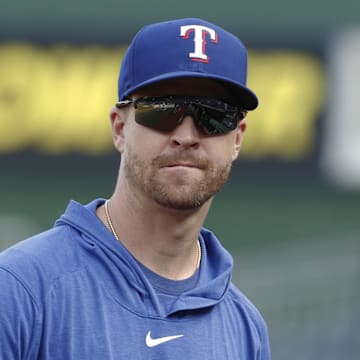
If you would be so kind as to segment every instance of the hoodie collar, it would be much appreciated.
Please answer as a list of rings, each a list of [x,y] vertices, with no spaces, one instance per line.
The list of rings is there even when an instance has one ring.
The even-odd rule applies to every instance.
[[[198,309],[213,306],[223,299],[230,286],[233,263],[231,255],[225,250],[212,232],[204,228],[201,229],[199,238],[202,249],[202,258],[196,286],[180,294],[170,308],[164,309],[159,300],[156,292],[138,262],[120,242],[116,241],[110,232],[96,215],[96,208],[104,203],[105,199],[97,199],[84,206],[75,201],[71,201],[64,213],[56,222],[55,226],[68,225],[80,234],[79,240],[91,243],[93,250],[101,260],[97,262],[97,271],[110,280],[104,282],[114,298],[124,306],[130,309],[134,309],[142,315],[165,317],[180,311]],[[124,285],[125,280],[128,291],[123,291]]]

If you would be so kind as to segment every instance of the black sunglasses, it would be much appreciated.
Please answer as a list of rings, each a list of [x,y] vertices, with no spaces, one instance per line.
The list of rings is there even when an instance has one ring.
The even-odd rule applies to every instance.
[[[245,117],[247,112],[240,107],[232,105],[220,100],[204,97],[180,97],[171,96],[167,97],[143,97],[136,99],[130,99],[121,101],[116,103],[116,107],[120,108],[133,103],[136,110],[135,121],[139,124],[163,132],[171,132],[181,123],[186,115],[192,115],[196,126],[204,135],[218,135],[227,133],[235,129],[240,121]]]

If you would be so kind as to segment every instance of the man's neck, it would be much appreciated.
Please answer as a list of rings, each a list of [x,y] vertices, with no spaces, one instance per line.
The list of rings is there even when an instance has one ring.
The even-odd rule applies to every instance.
[[[211,200],[196,210],[178,210],[165,208],[148,200],[131,198],[128,193],[116,190],[109,201],[108,208],[112,223],[120,242],[130,251],[137,260],[157,274],[170,279],[181,280],[191,276],[195,271],[199,253],[198,246],[198,236],[210,206]],[[105,208],[98,208],[98,215],[105,225],[109,227],[105,212]]]

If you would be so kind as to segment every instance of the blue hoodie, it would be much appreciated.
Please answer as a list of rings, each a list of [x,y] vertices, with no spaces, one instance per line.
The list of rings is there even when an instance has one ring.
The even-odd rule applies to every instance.
[[[52,229],[19,243],[0,254],[0,358],[5,360],[20,359],[88,360],[153,359],[259,360],[270,360],[268,339],[266,326],[260,314],[249,301],[231,282],[233,263],[230,255],[211,232],[202,227],[199,239],[202,250],[201,268],[190,278],[183,281],[174,281],[160,277],[139,263],[120,242],[116,241],[96,215],[96,208],[103,203],[104,199],[98,199],[84,207],[73,200]]]

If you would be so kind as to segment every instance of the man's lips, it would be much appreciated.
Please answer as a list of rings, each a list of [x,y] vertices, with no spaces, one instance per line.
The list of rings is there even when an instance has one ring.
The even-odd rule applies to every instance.
[[[191,163],[181,162],[178,162],[174,163],[167,164],[163,167],[184,167],[195,168],[199,168],[199,166],[195,164]]]
[[[208,160],[200,157],[192,156],[186,156],[188,157],[180,156],[163,155],[158,157],[153,160],[153,165],[159,168],[173,168],[178,167],[204,169],[208,168],[210,164]]]

